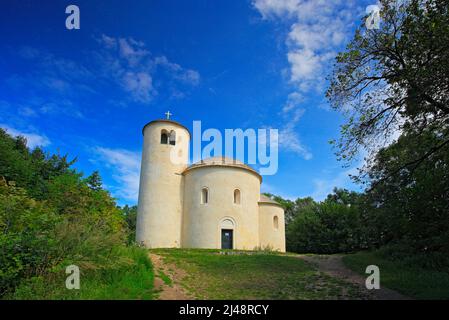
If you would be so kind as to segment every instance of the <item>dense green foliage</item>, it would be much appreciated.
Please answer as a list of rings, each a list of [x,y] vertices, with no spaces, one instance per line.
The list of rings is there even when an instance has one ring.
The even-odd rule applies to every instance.
[[[419,257],[417,261],[423,266],[443,270],[449,267],[449,136],[449,17],[449,2],[444,0],[410,0],[404,1],[382,0],[380,29],[367,30],[361,25],[346,50],[338,55],[327,95],[334,108],[349,115],[347,123],[342,126],[340,142],[336,145],[341,159],[352,159],[362,149],[370,152],[357,180],[368,185],[360,211],[365,223],[365,232],[369,243],[376,247],[393,244],[396,250]],[[392,133],[401,134],[395,142],[388,138]]]
[[[288,250],[296,252],[331,253],[340,252],[349,252],[363,248],[364,241],[359,212],[357,208],[329,201],[312,205],[302,210],[298,217],[288,225],[287,232]]]
[[[65,292],[65,267],[71,264],[77,265],[81,271],[81,278],[88,281],[98,280],[97,287],[104,287],[109,276],[116,279],[115,274],[119,274],[128,269],[133,270],[141,268],[147,277],[151,278],[151,270],[147,257],[143,260],[140,254],[130,250],[142,250],[126,246],[130,235],[129,229],[133,228],[133,214],[119,208],[112,197],[101,186],[101,179],[97,171],[87,178],[70,167],[74,161],[67,161],[67,156],[51,155],[46,154],[39,148],[29,151],[23,138],[12,138],[5,131],[0,131],[0,295],[12,296],[18,287],[21,293],[17,296],[34,297],[30,288],[36,288],[35,298],[40,298],[40,293],[47,297],[50,292],[39,290],[54,286],[60,288],[59,292]],[[83,293],[67,294],[61,296],[85,297],[89,295],[87,288]],[[137,280],[140,273],[135,273]]]
[[[123,262],[110,267],[95,271],[83,272],[81,279],[81,286],[80,290],[67,290],[64,285],[66,276],[65,272],[54,272],[43,277],[35,277],[27,279],[21,282],[14,292],[7,295],[6,298],[13,299],[120,299],[153,299],[155,295],[153,284],[154,279],[153,275],[152,266],[148,257],[147,250],[136,247],[120,247],[112,256],[119,257]]]
[[[396,143],[380,150],[374,159],[369,174],[371,185],[362,195],[337,188],[323,202],[317,203],[308,199],[286,200],[270,195],[283,205],[291,218],[286,220],[287,250],[303,253],[327,253],[350,252],[386,246],[391,249],[382,251],[386,258],[394,259],[399,255],[403,261],[409,261],[410,265],[435,270],[449,270],[449,152],[435,152],[419,165],[412,168],[398,170],[403,162],[419,157],[426,152],[428,145],[444,136],[427,132],[418,136],[403,134]]]
[[[419,165],[409,169],[398,169],[403,161],[416,158],[425,153],[428,145],[443,136],[427,133],[416,137],[405,134],[400,137],[398,142],[380,151],[376,157],[370,175],[372,182],[371,188],[367,190],[364,211],[367,222],[366,233],[372,243],[377,246],[389,244],[400,244],[404,251],[428,259],[418,259],[427,267],[447,270],[449,266],[449,152],[436,152]]]
[[[332,253],[351,252],[368,248],[370,245],[367,241],[361,208],[363,196],[355,192],[337,188],[322,202],[316,202],[310,198],[299,198],[294,201],[282,199],[281,197],[265,194],[278,202],[285,208],[286,220],[286,243],[288,251],[302,253]]]
[[[293,201],[276,198],[286,209],[287,249],[299,252],[334,253],[380,248],[382,257],[393,260],[400,256],[403,262],[415,267],[447,271],[449,267],[449,48],[449,2],[441,0],[422,1],[418,0],[397,1],[391,0],[382,0],[381,20],[380,29],[367,30],[363,22],[344,52],[337,56],[327,95],[332,106],[347,116],[347,122],[342,126],[340,141],[334,143],[341,160],[352,160],[362,151],[367,151],[364,164],[355,180],[366,185],[365,193],[359,195],[342,190],[337,190],[324,201],[317,203],[304,198]],[[391,133],[399,133],[399,139],[391,140]],[[306,206],[297,205],[306,201]]]
[[[128,242],[130,243],[134,243],[136,238],[136,231],[137,211],[137,207],[136,205],[132,206],[125,205],[122,209],[122,211],[125,217],[125,221],[128,232]]]
[[[311,197],[303,198],[299,198],[294,201],[287,199],[283,199],[282,197],[274,195],[269,193],[265,193],[265,195],[271,198],[283,206],[284,210],[285,219],[285,223],[288,224],[296,218],[296,216],[302,209],[307,207],[315,203],[313,199]]]
[[[413,170],[402,170],[399,174],[391,175],[390,172],[395,171],[400,162],[425,150],[425,139],[434,139],[439,137],[422,136],[419,145],[411,146],[408,135],[402,135],[398,142],[380,151],[375,159],[375,165],[370,172],[373,185],[362,194],[336,188],[323,202],[316,202],[309,199],[286,200],[275,197],[285,208],[291,218],[286,220],[286,236],[287,250],[302,253],[332,253],[353,252],[366,249],[373,249],[387,246],[394,249],[383,251],[386,258],[400,256],[405,260],[413,261],[413,265],[435,270],[449,270],[449,153],[436,153],[427,161]],[[307,202],[307,205],[299,206],[295,204]]]

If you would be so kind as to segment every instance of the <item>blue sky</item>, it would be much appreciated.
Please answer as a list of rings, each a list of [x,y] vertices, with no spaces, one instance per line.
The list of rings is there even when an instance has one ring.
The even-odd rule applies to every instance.
[[[337,137],[343,117],[329,108],[324,97],[326,82],[335,55],[349,41],[367,6],[375,1],[276,0],[218,1],[14,1],[2,1],[0,16],[0,125],[15,135],[22,134],[28,138],[30,147],[41,144],[46,150],[78,157],[77,168],[86,174],[99,169],[106,186],[121,204],[136,204],[142,139],[141,130],[145,123],[164,116],[164,111],[171,110],[174,119],[191,128],[193,120],[201,120],[203,129],[216,128],[223,132],[227,128],[278,128],[280,136],[279,170],[275,176],[264,176],[263,190],[290,198],[311,196],[320,201],[335,186],[357,189],[350,181],[347,173],[355,173],[356,162],[345,168],[338,162],[328,141]],[[65,29],[65,8],[70,4],[78,4],[81,14],[81,30]]]

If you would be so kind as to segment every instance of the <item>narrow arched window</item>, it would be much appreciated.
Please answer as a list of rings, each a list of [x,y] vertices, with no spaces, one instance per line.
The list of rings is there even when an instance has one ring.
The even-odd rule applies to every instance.
[[[208,202],[208,190],[207,188],[203,188],[201,192],[201,204],[207,204]]]
[[[278,223],[279,225],[278,219],[277,215],[276,217],[275,215],[273,218],[273,223],[274,229],[278,229]]]
[[[168,144],[168,135],[166,131],[162,131],[161,134],[161,144]]]
[[[241,194],[239,189],[235,189],[234,192],[234,204],[240,204],[241,202]]]
[[[175,145],[176,143],[176,132],[172,130],[170,133],[169,138],[169,144],[171,145]]]

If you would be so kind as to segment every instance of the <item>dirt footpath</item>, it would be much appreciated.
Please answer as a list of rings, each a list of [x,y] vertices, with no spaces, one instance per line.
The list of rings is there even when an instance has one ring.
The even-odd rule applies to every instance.
[[[168,265],[164,263],[162,257],[153,253],[149,253],[149,256],[152,262],[154,270],[154,284],[155,290],[159,292],[158,300],[190,300],[194,298],[186,292],[185,289],[180,286],[181,279],[185,276],[185,272],[174,265]],[[170,284],[165,283],[161,276],[161,272],[170,278],[171,282]]]
[[[312,255],[314,256],[299,255],[298,258],[302,259],[314,265],[320,271],[334,277],[347,281],[356,285],[362,290],[367,292],[366,299],[383,300],[406,300],[410,298],[390,289],[382,287],[382,279],[380,282],[380,289],[367,290],[365,284],[366,278],[346,267],[342,261],[342,255]]]

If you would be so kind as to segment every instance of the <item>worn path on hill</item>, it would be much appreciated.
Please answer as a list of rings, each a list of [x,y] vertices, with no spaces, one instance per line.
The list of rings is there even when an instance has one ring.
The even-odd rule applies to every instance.
[[[382,287],[382,281],[380,282],[381,286],[379,290],[367,290],[365,285],[366,277],[363,276],[353,271],[345,266],[342,260],[343,255],[297,255],[297,257],[315,266],[319,271],[327,274],[333,277],[341,279],[356,285],[362,290],[367,292],[366,297],[360,297],[362,298],[378,300],[406,300],[410,298],[388,288]]]
[[[191,296],[181,287],[180,283],[185,274],[186,273],[175,265],[171,264],[166,264],[161,256],[153,253],[149,253],[149,256],[152,262],[154,270],[154,284],[155,290],[159,292],[158,299],[161,300],[190,300],[195,298]],[[161,272],[170,278],[172,284],[166,284],[161,277],[160,272]]]

